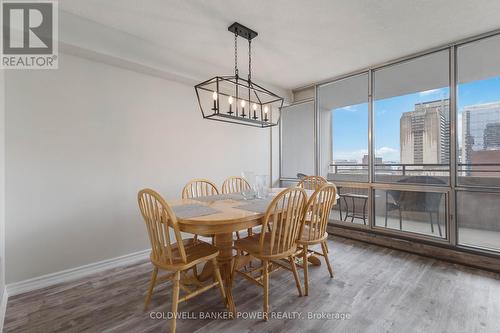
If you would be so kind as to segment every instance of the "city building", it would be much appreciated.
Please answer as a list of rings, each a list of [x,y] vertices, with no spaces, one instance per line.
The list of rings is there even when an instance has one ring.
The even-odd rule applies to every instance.
[[[402,164],[449,164],[449,99],[444,99],[422,103],[415,104],[415,110],[403,113],[400,120],[400,160]]]
[[[462,152],[462,163],[467,164],[472,164],[472,152],[475,152],[485,150],[493,150],[500,149],[500,102],[495,102],[493,103],[477,104],[464,107],[462,115]]]
[[[329,171],[335,174],[344,172],[351,173],[363,173],[365,172],[361,170],[365,168],[361,164],[360,165],[358,160],[354,159],[337,159],[333,161],[333,165],[331,167],[331,171]]]
[[[349,165],[358,164],[358,161],[354,159],[336,159],[335,161],[334,159],[334,164],[339,165]]]
[[[383,160],[382,157],[375,157],[374,160],[375,165],[378,165],[383,164]],[[364,165],[368,165],[369,163],[369,159],[368,155],[364,155],[362,159],[362,164]]]
[[[382,157],[374,157],[374,164],[376,169],[379,170],[390,170],[391,168],[392,167],[388,164],[393,164],[398,162],[393,162],[389,163],[384,161]],[[362,159],[363,168],[366,169],[368,169],[369,163],[369,159],[368,155],[364,155]]]
[[[483,150],[479,151],[471,151],[471,159],[470,163],[475,167],[468,171],[467,175],[471,176],[480,177],[498,177],[500,174],[500,150]]]
[[[499,122],[487,124],[484,133],[484,140],[483,145],[485,150],[499,150],[500,148],[500,120],[499,118]]]

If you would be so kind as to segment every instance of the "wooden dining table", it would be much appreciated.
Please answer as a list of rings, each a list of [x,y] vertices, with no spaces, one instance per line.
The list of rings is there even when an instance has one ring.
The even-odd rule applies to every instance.
[[[233,236],[236,231],[246,230],[249,228],[261,225],[264,215],[263,211],[253,211],[244,209],[237,207],[251,201],[228,199],[223,199],[219,196],[213,196],[214,200],[210,200],[210,197],[201,198],[204,200],[194,199],[185,199],[173,200],[168,202],[174,209],[178,206],[187,205],[204,205],[213,209],[215,212],[211,214],[186,218],[177,217],[179,228],[183,232],[206,236],[215,235],[214,244],[219,250],[219,254],[217,260],[225,286],[228,309],[232,312],[236,312],[231,287],[231,276],[233,256]],[[201,281],[211,278],[213,270],[210,263],[207,263],[197,278]],[[287,188],[273,188],[270,192],[267,200],[271,201],[274,196]],[[321,265],[319,258],[312,256],[308,260],[314,265]],[[314,191],[310,190],[306,190],[307,196],[310,197]],[[241,266],[247,265],[248,261],[241,261]]]

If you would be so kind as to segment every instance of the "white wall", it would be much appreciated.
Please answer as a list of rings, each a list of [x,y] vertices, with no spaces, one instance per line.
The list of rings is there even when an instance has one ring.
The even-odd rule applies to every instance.
[[[5,107],[5,93],[4,85],[5,79],[4,70],[0,70],[0,301],[2,298],[5,285]],[[0,317],[4,314],[0,313]]]
[[[149,246],[143,222],[140,218],[136,201],[137,191],[144,187],[153,187],[168,199],[179,198],[183,185],[192,177],[207,177],[220,184],[226,176],[237,175],[246,170],[270,174],[270,131],[204,120],[198,108],[193,87],[66,54],[60,54],[59,70],[11,71],[6,74],[6,234],[6,281],[10,283],[142,250]]]

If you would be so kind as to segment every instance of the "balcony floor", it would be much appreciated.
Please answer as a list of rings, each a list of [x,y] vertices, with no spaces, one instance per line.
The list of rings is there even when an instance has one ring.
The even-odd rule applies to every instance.
[[[459,230],[459,240],[460,244],[469,246],[478,247],[486,249],[491,249],[496,251],[500,251],[500,232],[481,229],[466,228],[462,227]],[[416,221],[405,219],[403,216],[403,231],[432,236],[439,238],[439,231],[436,223],[434,220],[434,232],[431,231],[430,222],[424,221]],[[388,216],[387,227],[388,229],[399,230],[399,218]],[[385,216],[378,215],[376,219],[377,226],[381,227],[385,227]],[[340,220],[340,215],[338,210],[333,210],[331,216],[332,220]],[[353,223],[363,225],[363,219],[355,218]],[[441,221],[441,229],[443,238],[446,238],[444,225]],[[347,218],[347,222],[351,222],[351,218]]]
[[[260,320],[196,320],[190,319],[178,320],[177,332],[302,332],[306,331],[371,332],[500,332],[500,274],[493,273],[338,237],[328,240],[336,277],[330,280],[325,266],[310,268],[310,291],[308,297],[298,297],[291,273],[283,270],[273,273],[270,282],[270,307],[273,312],[284,312],[299,311],[305,317],[310,311],[317,314],[344,313],[350,315],[348,320],[287,320],[271,319],[266,323]],[[169,327],[168,320],[150,320],[150,313],[142,311],[144,297],[151,271],[149,261],[106,271],[87,278],[12,297],[8,301],[4,332],[51,332],[55,331],[122,332],[166,332]],[[239,277],[235,283],[233,291],[237,308],[239,312],[254,313],[262,310],[262,290]],[[225,312],[218,290],[213,289],[178,306],[180,311],[186,311],[197,315],[201,312]],[[149,310],[162,312],[170,309],[171,289],[169,284],[165,283],[157,287]]]

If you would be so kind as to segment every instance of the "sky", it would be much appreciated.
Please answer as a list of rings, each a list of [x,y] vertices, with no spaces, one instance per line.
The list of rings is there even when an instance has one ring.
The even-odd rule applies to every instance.
[[[382,157],[384,161],[400,162],[399,148],[399,135],[400,117],[403,112],[414,111],[414,104],[449,98],[449,88],[445,87],[374,101],[374,145],[377,157]],[[344,107],[334,110],[332,119],[333,141],[333,160],[357,160],[359,163],[368,150],[368,103]],[[490,79],[460,84],[457,91],[457,107],[458,111],[457,120],[457,132],[459,140],[461,140],[461,111],[464,106],[500,101],[500,77],[495,77]]]

